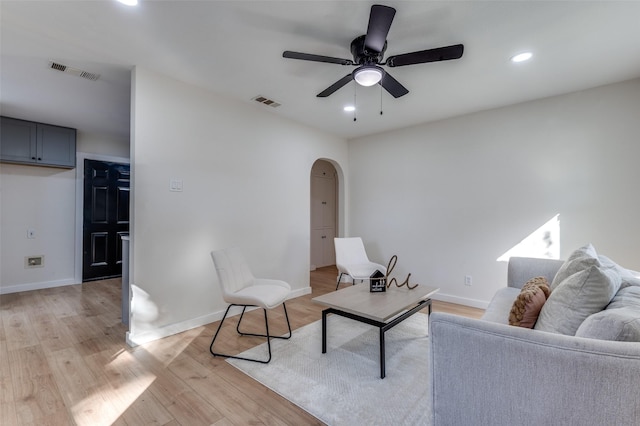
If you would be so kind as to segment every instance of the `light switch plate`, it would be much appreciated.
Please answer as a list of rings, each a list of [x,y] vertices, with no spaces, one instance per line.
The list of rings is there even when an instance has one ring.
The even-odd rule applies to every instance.
[[[177,192],[182,192],[183,190],[183,181],[179,179],[171,179],[170,182],[170,191]]]

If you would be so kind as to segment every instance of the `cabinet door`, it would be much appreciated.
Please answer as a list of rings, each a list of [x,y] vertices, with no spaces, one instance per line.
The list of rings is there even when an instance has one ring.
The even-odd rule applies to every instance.
[[[325,238],[322,237],[325,235],[322,229],[311,229],[311,235],[310,248],[311,266],[312,270],[316,268],[324,266],[324,261],[323,257],[324,247],[323,243]]]
[[[1,131],[0,140],[0,156],[1,160],[9,162],[32,163],[36,163],[37,123],[5,117],[2,117],[0,124]]]
[[[324,199],[324,189],[322,183],[325,179],[320,177],[312,176],[311,181],[311,229],[318,229],[323,227],[324,205],[323,203]]]
[[[311,193],[311,213],[313,221],[312,228],[334,228],[336,221],[335,213],[336,207],[336,182],[334,177],[328,178],[312,176]]]
[[[312,267],[318,268],[335,264],[335,254],[334,243],[335,231],[331,228],[327,228],[325,229],[317,229],[311,230],[311,242],[310,247],[311,263]]]
[[[37,162],[43,165],[47,165],[67,167],[75,167],[76,159],[76,130],[71,128],[62,127],[43,124],[38,124],[37,156]]]
[[[335,228],[336,224],[336,181],[333,177],[329,179],[323,179],[322,186],[323,197],[322,204],[322,226],[328,228]]]
[[[327,228],[323,234],[323,238],[321,238],[322,244],[323,255],[322,256],[324,264],[321,266],[335,265],[335,245],[334,247],[335,229],[333,228]]]

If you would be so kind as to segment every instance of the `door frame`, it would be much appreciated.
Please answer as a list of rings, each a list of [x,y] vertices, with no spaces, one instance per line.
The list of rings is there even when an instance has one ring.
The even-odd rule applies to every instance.
[[[74,280],[77,283],[82,283],[83,247],[83,214],[84,192],[84,160],[86,159],[99,161],[112,162],[130,165],[130,158],[88,153],[78,152],[76,156],[76,208],[75,225],[76,229],[75,236],[75,257]]]

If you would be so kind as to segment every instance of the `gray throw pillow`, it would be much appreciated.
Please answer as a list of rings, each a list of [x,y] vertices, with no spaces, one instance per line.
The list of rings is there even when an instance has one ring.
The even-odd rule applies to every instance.
[[[629,307],[624,308],[612,309],[610,308],[590,316],[581,324],[576,333],[576,336],[588,338],[615,341],[640,342],[640,310]]]
[[[534,329],[567,335],[574,335],[584,320],[591,315],[604,309],[612,299],[620,287],[621,280],[616,271],[610,268],[603,268],[593,265],[587,269],[580,271],[566,278],[552,291],[547,301],[543,306]]]
[[[588,245],[578,248],[573,252],[559,269],[554,278],[550,286],[552,291],[556,289],[560,283],[576,273],[586,269],[594,265],[596,266],[600,266],[600,262],[597,254],[592,244],[586,244]]]
[[[640,287],[640,272],[634,271],[623,267],[619,265],[606,256],[602,255],[598,255],[598,258],[602,266],[607,267],[615,268],[621,276],[621,288],[625,288],[631,286],[635,286]]]
[[[622,289],[622,285],[619,291],[618,291],[609,304],[606,309],[608,310],[622,308],[635,308],[640,314],[640,286],[629,286]]]

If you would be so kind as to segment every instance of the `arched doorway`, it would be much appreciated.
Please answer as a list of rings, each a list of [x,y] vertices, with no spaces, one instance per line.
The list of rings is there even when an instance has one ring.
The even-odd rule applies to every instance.
[[[311,240],[310,249],[310,267],[311,271],[321,267],[335,265],[335,251],[333,238],[337,236],[338,228],[338,174],[335,167],[327,160],[317,160],[313,165],[311,171],[311,222],[310,236]]]

